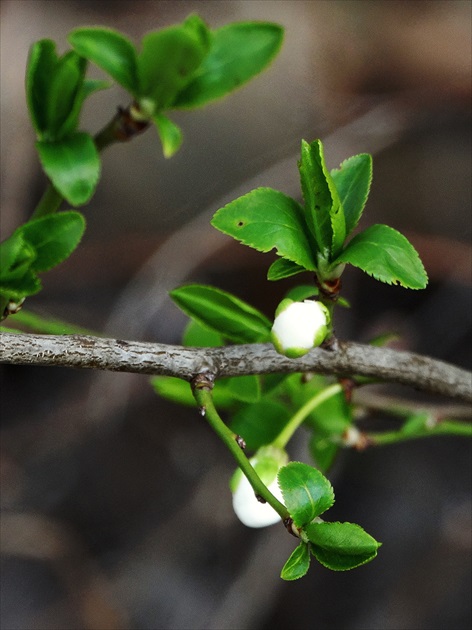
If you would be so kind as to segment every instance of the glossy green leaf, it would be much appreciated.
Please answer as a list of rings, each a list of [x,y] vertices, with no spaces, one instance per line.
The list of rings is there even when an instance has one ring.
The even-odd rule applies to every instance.
[[[143,109],[153,114],[172,105],[178,93],[186,86],[201,63],[208,51],[208,44],[199,31],[188,25],[174,26],[147,34],[142,41],[142,48],[138,58],[139,90],[139,101]]]
[[[75,52],[71,51],[59,59],[59,60],[51,79],[47,96],[47,136],[43,139],[57,140],[74,132],[77,126],[80,110],[82,103],[80,98],[86,66],[86,60],[80,57]]]
[[[355,236],[332,264],[335,265],[342,262],[351,264],[359,268],[380,281],[390,284],[398,284],[406,288],[421,289],[426,287],[428,278],[418,254],[409,241],[401,234],[392,228],[385,225],[373,225]]]
[[[180,287],[170,292],[170,296],[183,311],[202,325],[223,335],[227,339],[240,343],[248,343],[266,341],[269,337],[272,324],[263,314],[245,302],[227,292],[208,286],[193,284]]]
[[[322,522],[320,523],[311,523],[305,527],[305,532],[312,544],[311,549],[313,554],[319,562],[331,570],[340,571],[352,569],[367,563],[376,557],[380,544],[373,537],[368,534],[357,524],[336,522],[332,523]]]
[[[306,269],[298,264],[284,258],[279,258],[273,262],[268,271],[267,278],[271,281],[275,281],[290,277],[302,272],[306,271]]]
[[[340,251],[345,239],[345,223],[343,211],[337,190],[325,163],[323,146],[320,140],[316,140],[310,144],[302,140],[301,151],[301,158],[298,164],[303,195],[305,202],[305,219],[317,244],[319,252],[324,259],[328,260]]]
[[[203,326],[196,321],[190,320],[184,331],[182,342],[185,347],[216,347],[224,345],[224,339],[220,334]]]
[[[120,33],[112,29],[100,27],[74,29],[68,36],[68,41],[77,53],[95,64],[102,69],[133,95],[137,96],[139,91],[138,82],[137,59],[135,47],[130,40]]]
[[[256,375],[245,375],[228,379],[227,384],[228,390],[234,398],[240,401],[248,403],[256,403],[260,398],[261,393],[260,378]]]
[[[100,174],[100,159],[94,142],[89,134],[80,132],[56,142],[37,141],[36,145],[43,168],[57,190],[72,206],[79,206],[88,202],[94,193]]]
[[[274,440],[290,419],[290,413],[286,406],[278,402],[265,399],[263,399],[253,404],[246,405],[234,414],[230,426],[233,432],[242,436],[246,442],[248,450],[254,451],[264,445],[269,444]]]
[[[57,62],[56,45],[52,40],[44,39],[33,44],[30,49],[27,64],[25,84],[26,90],[26,98],[31,119],[34,129],[39,137],[47,130],[48,123],[47,106],[47,100],[46,96],[48,92],[51,79],[54,73]]]
[[[26,79],[26,94],[28,106],[33,125],[39,138],[48,141],[57,140],[74,131],[77,125],[81,104],[80,96],[84,80],[86,61],[74,52],[70,51],[61,57],[57,56],[55,43],[50,40],[40,40],[31,47],[27,66]]]
[[[214,227],[224,233],[259,251],[266,252],[275,249],[279,255],[292,261],[308,270],[316,270],[315,261],[307,228],[303,218],[303,209],[296,201],[280,192],[269,188],[258,188],[228,204],[216,212],[211,222]]]
[[[177,377],[157,376],[150,379],[153,388],[158,395],[167,400],[180,404],[195,407],[195,400],[189,383]],[[230,407],[234,404],[234,399],[232,395],[228,390],[225,383],[221,380],[217,380],[211,395],[217,408],[224,409]]]
[[[18,231],[34,250],[37,255],[30,266],[34,272],[44,272],[57,265],[70,256],[81,240],[85,227],[85,218],[78,212],[68,211],[46,216],[30,221],[20,227]]]
[[[369,193],[372,180],[372,157],[368,154],[360,154],[351,157],[342,162],[339,169],[332,169],[331,174],[340,198],[344,212],[346,231],[346,236],[349,235],[356,226],[363,212]]]
[[[26,240],[22,234],[17,230],[7,239],[0,244],[0,281],[7,278],[12,280],[22,277],[27,269],[31,267],[36,257],[36,252]]]
[[[0,295],[7,300],[19,301],[26,296],[36,294],[41,288],[41,283],[32,269],[32,266],[36,257],[36,253],[34,249],[17,230],[6,240],[0,244]]]
[[[334,492],[330,483],[321,472],[306,464],[298,462],[291,462],[279,470],[278,481],[286,506],[295,524],[299,527],[303,527],[332,506],[334,502]]]
[[[190,108],[199,107],[209,102],[224,96],[241,86],[262,71],[274,58],[280,49],[283,38],[283,29],[276,24],[259,22],[241,22],[227,25],[213,32],[211,48],[195,75],[186,87],[178,95],[172,107],[183,108]]]
[[[166,158],[172,157],[179,149],[182,143],[183,135],[179,126],[162,114],[155,114],[152,118],[158,132],[163,148],[163,153]]]
[[[292,553],[282,569],[281,578],[288,581],[292,581],[303,577],[308,571],[310,564],[310,549],[308,544],[301,542]]]

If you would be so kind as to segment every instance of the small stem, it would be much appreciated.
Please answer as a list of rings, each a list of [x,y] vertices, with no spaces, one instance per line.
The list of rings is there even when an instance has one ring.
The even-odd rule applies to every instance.
[[[367,446],[378,446],[391,444],[437,435],[452,435],[466,437],[472,437],[472,425],[461,422],[450,420],[443,420],[430,427],[426,425],[422,428],[417,430],[413,433],[406,433],[401,430],[396,431],[373,433],[368,433],[364,434],[367,442]]]
[[[302,406],[294,415],[272,443],[272,445],[280,448],[284,448],[294,433],[312,411],[318,406],[333,396],[334,396],[343,391],[342,384],[336,383],[317,393]]]
[[[263,498],[280,516],[282,520],[289,518],[289,514],[286,508],[269,490],[259,477],[241,448],[236,441],[236,437],[221,419],[214,405],[210,388],[192,387],[194,398],[209,424],[231,453],[254,490],[255,494]]]
[[[64,198],[62,196],[54,187],[50,182],[32,214],[32,218],[36,219],[56,212],[59,208]]]

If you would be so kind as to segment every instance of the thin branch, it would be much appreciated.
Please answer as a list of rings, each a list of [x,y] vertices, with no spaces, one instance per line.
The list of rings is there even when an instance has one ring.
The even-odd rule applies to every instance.
[[[412,353],[348,342],[339,342],[334,350],[316,348],[300,359],[289,359],[276,353],[270,344],[241,345],[212,348],[191,348],[164,344],[128,341],[77,335],[29,335],[4,332],[0,334],[0,363],[46,366],[56,366],[176,376],[189,381],[197,374],[209,371],[218,377],[273,373],[313,372],[341,376],[358,375],[374,377],[385,381],[404,384],[431,393],[439,394],[472,403],[472,373],[435,359]]]

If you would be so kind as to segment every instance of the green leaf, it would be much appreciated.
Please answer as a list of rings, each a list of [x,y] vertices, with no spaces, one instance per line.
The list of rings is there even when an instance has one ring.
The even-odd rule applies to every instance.
[[[297,274],[306,271],[306,269],[298,264],[284,258],[279,258],[273,262],[268,271],[267,278],[268,280],[273,281],[280,280]]]
[[[36,258],[32,261],[31,269],[36,272],[46,271],[57,265],[70,256],[79,243],[85,230],[85,218],[78,212],[68,211],[42,217],[28,222],[16,230],[29,243],[36,253]]]
[[[272,324],[263,314],[245,302],[227,292],[208,286],[194,284],[180,287],[170,292],[171,297],[181,310],[204,326],[223,335],[227,339],[239,343],[249,343],[266,341],[269,337]]]
[[[71,50],[59,60],[51,79],[47,95],[47,136],[47,140],[58,140],[72,133],[77,127],[80,110],[82,103],[80,96],[86,68],[86,61]]]
[[[178,26],[174,26],[147,34],[142,41],[142,49],[138,57],[139,91],[139,100],[143,110],[153,114],[172,105],[178,93],[186,86],[208,51],[208,42],[198,29],[194,28],[189,24]]]
[[[193,320],[190,320],[184,331],[182,342],[185,347],[216,347],[224,345],[224,339],[220,334],[201,325],[197,322]]]
[[[274,440],[290,419],[290,413],[286,406],[278,402],[265,399],[263,399],[253,404],[246,405],[234,414],[233,418],[230,424],[231,430],[235,433],[243,437],[249,450],[254,451],[264,445],[269,444]]]
[[[299,527],[303,527],[332,506],[334,502],[334,492],[330,483],[320,471],[303,463],[291,462],[286,466],[280,469],[278,475],[278,482],[287,508],[295,524]]]
[[[430,416],[427,412],[419,412],[411,415],[407,419],[401,428],[401,432],[405,435],[412,436],[418,434],[422,435],[427,424]]]
[[[150,379],[153,388],[158,395],[168,400],[180,404],[195,407],[195,400],[189,383],[177,377],[157,376]],[[225,385],[221,380],[217,380],[215,384],[212,394],[213,401],[217,407],[222,409],[230,407],[234,404],[234,398]]]
[[[32,269],[36,256],[36,251],[17,230],[10,237],[0,244],[0,294],[7,300],[19,301],[26,296],[36,294],[41,288],[41,283]]]
[[[339,445],[335,444],[326,437],[320,437],[315,432],[311,438],[309,444],[309,449],[316,466],[321,472],[326,473],[331,467],[340,449]]]
[[[80,97],[86,68],[86,60],[78,56],[75,52],[71,51],[60,57],[56,54],[56,44],[51,40],[41,40],[31,47],[27,66],[26,79],[26,94],[28,106],[33,125],[37,134],[40,139],[50,141],[59,139],[75,130],[82,102]]]
[[[288,581],[296,580],[304,576],[308,571],[310,563],[310,552],[309,545],[303,542],[301,542],[292,553],[282,569],[281,578]]]
[[[153,121],[157,129],[163,148],[163,153],[166,158],[172,157],[179,149],[182,143],[183,135],[179,126],[162,114],[153,114]]]
[[[368,154],[360,154],[351,157],[342,162],[339,169],[334,169],[330,172],[332,177],[340,198],[344,212],[346,228],[346,236],[349,235],[356,226],[363,212],[369,193],[372,180],[372,157]]]
[[[183,108],[195,108],[226,95],[241,86],[262,71],[271,62],[278,52],[281,46],[283,38],[283,28],[275,24],[259,22],[244,22],[230,24],[214,31],[210,51],[190,82],[178,95],[172,107]]]
[[[312,544],[311,549],[313,554],[319,562],[331,570],[340,571],[352,569],[364,564],[375,558],[380,544],[373,537],[368,534],[358,525],[350,523],[328,523],[322,522],[320,523],[311,523],[305,527],[305,532]]]
[[[78,54],[96,64],[133,95],[137,96],[139,91],[138,82],[137,57],[135,48],[131,41],[119,32],[108,28],[96,27],[75,29],[68,35],[68,41]]]
[[[298,165],[300,174],[302,190],[305,203],[305,218],[318,247],[319,253],[327,261],[341,250],[345,237],[345,223],[343,211],[337,190],[325,163],[323,146],[320,140],[316,140],[310,144],[303,140],[301,148],[301,158]]]
[[[223,207],[216,212],[211,222],[214,227],[224,233],[259,251],[267,252],[275,248],[278,255],[288,259],[309,270],[316,270],[315,261],[307,228],[303,218],[303,209],[295,200],[278,191],[268,188],[257,188]]]
[[[428,278],[418,254],[409,241],[401,234],[392,228],[385,225],[373,225],[355,236],[333,263],[333,266],[342,262],[352,264],[377,279],[388,284],[398,284],[406,288],[421,289],[426,287]]]
[[[89,134],[80,132],[56,142],[37,141],[36,145],[43,168],[57,190],[72,206],[79,206],[88,202],[94,193],[100,174],[100,159],[94,142]]]
[[[228,390],[234,398],[240,401],[248,403],[254,403],[259,400],[261,393],[260,378],[256,375],[245,375],[228,379],[227,384]]]
[[[48,124],[47,111],[47,94],[49,89],[49,85],[57,63],[56,45],[52,40],[44,39],[33,44],[30,49],[27,64],[25,83],[26,83],[26,98],[29,111],[33,126],[38,136],[41,136],[47,129]]]

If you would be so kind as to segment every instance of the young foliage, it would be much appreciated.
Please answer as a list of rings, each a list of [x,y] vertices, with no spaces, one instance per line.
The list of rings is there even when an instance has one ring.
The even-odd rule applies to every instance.
[[[30,221],[19,228],[6,240],[0,244],[0,295],[4,301],[12,300],[16,302],[27,296],[37,293],[41,288],[41,283],[36,274],[48,270],[57,265],[69,257],[81,240],[85,227],[85,221],[81,213],[70,211]]]
[[[318,517],[334,504],[334,492],[328,480],[317,470],[299,462],[291,462],[278,471],[278,480],[286,506],[294,523],[297,527],[302,541],[289,558],[282,570],[281,578],[291,580],[304,576],[309,567],[308,549],[320,563],[332,570],[341,571],[355,568],[372,560],[376,555],[380,544],[359,526],[351,523],[326,523]]]
[[[313,249],[310,243],[310,235],[303,217],[303,208],[293,199],[278,191],[268,188],[258,188],[221,208],[214,216],[211,223],[218,230],[259,251],[267,252],[275,248],[278,255],[301,266],[305,269],[315,270],[316,266]]]
[[[374,559],[381,544],[368,534],[357,524],[334,522],[309,523],[305,528],[305,532],[311,544],[312,553],[320,563],[332,570],[343,571],[358,567]]]
[[[373,226],[358,234],[346,246],[344,241],[358,223],[366,202],[372,178],[372,161],[370,155],[362,154],[346,159],[338,169],[329,172],[326,165],[321,141],[316,140],[310,144],[302,140],[299,168],[304,205],[272,189],[259,188],[228,204],[214,215],[212,225],[224,233],[257,250],[265,252],[275,249],[281,259],[274,262],[268,271],[268,280],[278,280],[292,276],[304,270],[315,271],[319,283],[325,287],[342,274],[345,262],[354,265],[383,282],[414,289],[424,288],[427,283],[427,275],[416,251],[406,238],[391,228],[381,225]]]
[[[415,289],[423,289],[427,283],[427,276],[417,252],[405,237],[394,229],[384,225],[373,225],[355,236],[334,262],[334,264],[349,263],[361,269],[376,279],[388,284],[398,284],[406,288]]]
[[[156,127],[162,143],[165,157],[171,157],[180,147],[182,140],[182,131],[163,112],[174,109],[192,109],[222,98],[247,82],[266,68],[279,51],[283,37],[283,30],[279,25],[262,22],[233,23],[212,31],[198,15],[191,15],[183,23],[147,33],[142,40],[139,52],[131,41],[120,33],[108,28],[97,27],[76,29],[69,34],[69,43],[78,54],[99,66],[131,94],[137,105],[136,115],[140,121],[152,121]]]
[[[301,578],[308,572],[310,564],[310,545],[302,541],[294,550],[285,564],[281,573],[281,578],[287,581],[292,581]]]
[[[203,326],[220,334],[226,339],[239,343],[250,343],[267,341],[270,334],[271,322],[259,311],[245,302],[227,292],[208,286],[192,284],[180,287],[171,291],[170,296],[179,307],[188,315]]]
[[[334,502],[334,491],[328,480],[316,469],[300,462],[291,462],[286,466],[281,468],[278,474],[278,480],[286,506],[296,526],[302,528],[331,507]]]

